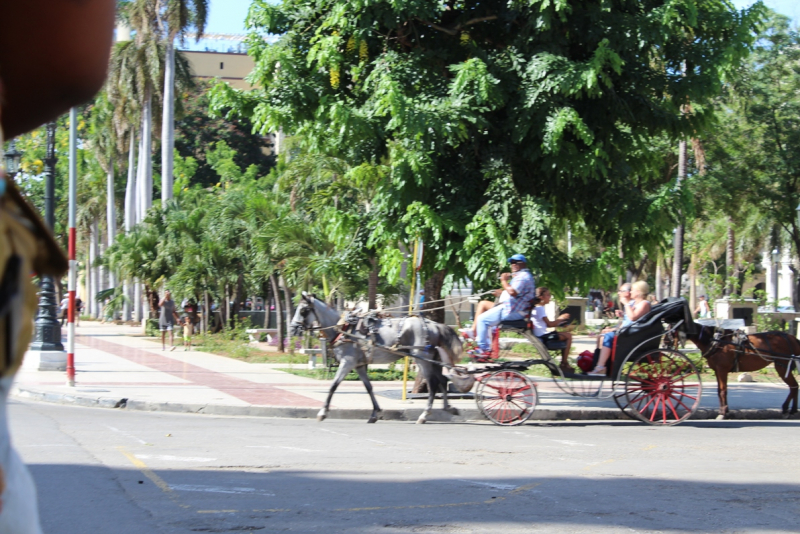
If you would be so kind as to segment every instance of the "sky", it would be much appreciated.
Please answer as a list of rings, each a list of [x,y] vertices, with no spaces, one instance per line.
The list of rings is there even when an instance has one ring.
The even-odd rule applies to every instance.
[[[246,33],[244,22],[252,0],[211,0],[207,29],[207,33],[242,34]],[[800,0],[764,0],[765,5],[777,11],[793,18],[795,24],[800,24]],[[739,9],[753,4],[755,0],[732,0],[734,5]],[[201,42],[199,48],[209,46],[214,49],[219,49],[213,43]]]

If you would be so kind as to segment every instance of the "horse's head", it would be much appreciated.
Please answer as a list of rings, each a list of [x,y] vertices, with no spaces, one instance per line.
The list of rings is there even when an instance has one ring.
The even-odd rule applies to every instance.
[[[289,326],[289,331],[292,336],[297,337],[301,336],[304,331],[319,325],[319,319],[315,307],[316,297],[302,291],[302,298],[298,305],[293,318]]]

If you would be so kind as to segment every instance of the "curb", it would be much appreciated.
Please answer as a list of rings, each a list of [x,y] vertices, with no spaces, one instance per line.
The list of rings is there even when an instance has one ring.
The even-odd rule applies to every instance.
[[[13,387],[10,396],[18,399],[57,404],[98,408],[202,414],[221,416],[246,416],[282,418],[316,419],[318,408],[268,406],[239,406],[138,401],[126,398],[116,399],[47,392],[23,387]],[[619,409],[604,408],[560,409],[537,408],[530,421],[543,421],[632,420]],[[780,409],[737,409],[730,411],[727,420],[786,420]],[[443,422],[463,422],[486,421],[485,417],[476,409],[459,409],[457,416],[435,408],[428,421]],[[393,409],[383,410],[381,419],[395,421],[415,421],[422,412],[422,408],[410,408],[401,410]],[[328,419],[367,420],[371,415],[371,409],[334,409],[328,412]],[[715,420],[718,413],[716,409],[700,409],[693,415],[692,420]],[[800,420],[800,413],[787,418]]]

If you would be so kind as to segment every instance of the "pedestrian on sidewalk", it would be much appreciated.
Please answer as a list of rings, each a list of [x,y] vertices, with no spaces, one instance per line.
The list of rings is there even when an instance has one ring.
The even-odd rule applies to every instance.
[[[76,296],[74,301],[75,315],[75,322],[76,326],[80,326],[80,315],[83,308],[83,302],[81,298]]]
[[[60,302],[61,321],[61,325],[63,328],[68,318],[69,298],[66,296]]]
[[[162,342],[162,350],[166,350],[165,340],[167,332],[169,332],[171,351],[175,349],[174,340],[174,327],[179,318],[176,312],[175,303],[172,299],[171,292],[167,290],[164,296],[159,302],[160,313],[159,318],[159,328],[161,332]]]
[[[183,332],[184,350],[187,351],[191,350],[191,338],[193,334],[194,322],[191,313],[191,307],[188,305],[184,307],[184,312],[181,317],[181,323],[183,328]]]

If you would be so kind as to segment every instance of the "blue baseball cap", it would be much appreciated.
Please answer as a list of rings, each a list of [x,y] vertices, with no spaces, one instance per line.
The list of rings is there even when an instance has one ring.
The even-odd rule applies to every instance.
[[[522,262],[527,264],[527,260],[524,255],[520,254],[515,254],[509,258],[508,262],[515,261]]]

